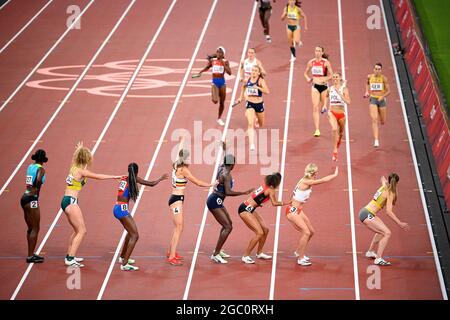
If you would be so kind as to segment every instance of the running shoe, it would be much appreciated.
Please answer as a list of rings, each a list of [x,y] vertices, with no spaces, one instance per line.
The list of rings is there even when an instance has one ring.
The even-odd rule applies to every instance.
[[[249,256],[243,256],[241,260],[245,263],[248,264],[253,264],[256,262]]]
[[[336,162],[338,159],[338,153],[337,152],[333,152],[332,159],[332,161]]]
[[[73,267],[75,267],[79,268],[84,267],[84,265],[76,261],[75,259],[69,260],[66,258],[65,259],[65,265]]]
[[[292,55],[291,54],[291,58],[290,61],[293,62],[296,60],[296,57]]]
[[[135,260],[130,258],[129,260],[128,258],[128,264],[133,265],[131,264],[135,264]],[[124,259],[121,257],[118,258],[118,263],[123,264]]]
[[[374,145],[372,145],[376,148],[380,147],[379,146],[379,140],[377,139],[374,140]]]
[[[139,269],[139,267],[128,264],[124,265],[121,265],[120,268],[122,271],[138,271]]]
[[[211,255],[210,259],[217,263],[222,264],[227,264],[228,262],[228,261],[222,258],[220,254],[220,253],[216,255]]]
[[[266,35],[266,41],[267,43],[271,43],[272,41],[270,35]]]
[[[299,258],[297,262],[299,265],[306,266],[310,266],[312,263],[308,260],[307,260],[304,258],[300,259]]]
[[[183,263],[179,260],[175,258],[171,258],[173,259],[167,259],[167,261],[170,265],[177,266],[181,266],[182,264]]]
[[[34,254],[33,256],[29,257],[26,258],[26,262],[29,263],[43,263],[44,261],[44,257]]]
[[[79,262],[79,263],[84,261],[84,258],[78,257],[74,257],[74,260],[78,262]]]
[[[218,119],[217,122],[220,126],[224,126],[225,124],[222,119]]]
[[[250,150],[253,151],[256,149],[254,144],[250,145]]]
[[[182,260],[185,258],[183,257],[178,255],[177,251],[175,254],[175,257],[174,258],[178,260]],[[169,258],[170,254],[170,252],[167,252],[166,255],[167,258]]]
[[[256,255],[256,258],[266,260],[268,260],[272,259],[272,256],[266,254],[262,252],[262,253]]]
[[[321,114],[322,114],[328,111],[328,110],[326,106],[323,106],[321,110]]]
[[[376,259],[377,257],[376,253],[372,251],[367,251],[365,254],[365,255],[367,258]]]
[[[318,128],[316,131],[315,129],[314,136],[315,137],[319,137],[320,135],[320,131]]]
[[[391,263],[387,261],[382,258],[377,258],[374,260],[374,264],[381,266],[387,266],[391,265]]]
[[[230,258],[231,256],[224,251],[222,249],[219,254],[222,258]]]
[[[305,255],[304,254],[303,259],[304,259],[308,261],[311,259],[307,256]],[[299,254],[295,251],[294,252],[294,256],[298,258],[299,258]]]

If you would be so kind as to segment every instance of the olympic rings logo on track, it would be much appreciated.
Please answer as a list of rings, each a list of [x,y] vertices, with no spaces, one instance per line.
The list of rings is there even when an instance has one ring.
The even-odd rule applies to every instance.
[[[186,62],[191,61],[188,59],[147,59],[141,69],[128,93],[127,98],[175,98],[177,90],[173,90],[172,87],[178,88],[181,84],[180,76],[175,80],[169,80],[170,77],[175,78],[174,75],[186,73]],[[114,61],[99,65],[92,65],[91,72],[97,74],[87,74],[80,83],[76,91],[84,91],[90,94],[103,96],[116,97],[120,97],[137,66],[139,60],[124,60],[120,61]],[[27,82],[26,86],[38,89],[66,91],[70,91],[70,86],[78,78],[82,71],[87,66],[83,65],[67,65],[37,69],[37,73],[51,78],[36,80]],[[211,92],[211,75],[205,74],[201,78],[191,79],[186,83],[186,87],[192,88],[193,93],[183,93],[183,98],[193,97],[210,96]],[[230,68],[237,68],[238,63],[230,61]],[[205,65],[205,59],[197,59],[196,63]],[[233,75],[230,76],[226,75],[226,80],[232,80],[237,77]],[[192,69],[193,74],[200,71],[202,67]],[[227,92],[231,92],[231,88],[227,88]]]

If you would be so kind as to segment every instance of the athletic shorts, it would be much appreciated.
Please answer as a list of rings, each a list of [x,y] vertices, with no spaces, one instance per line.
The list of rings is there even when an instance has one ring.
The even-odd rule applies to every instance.
[[[330,111],[336,119],[336,120],[340,121],[338,120],[345,118],[345,116],[346,118],[345,113],[339,113],[335,112],[332,110],[330,110]]]
[[[214,209],[223,208],[224,208],[223,204],[224,200],[224,198],[215,193],[211,193],[207,199],[206,204],[208,208],[210,211]]]
[[[386,107],[386,98],[382,99],[384,100],[379,101],[378,98],[372,97],[370,97],[370,101],[369,104],[372,105],[376,105],[378,107]]]
[[[127,216],[129,216],[128,205],[129,204],[117,204],[117,202],[114,206],[113,211],[114,216],[119,220]]]
[[[246,102],[246,109],[250,109],[250,108],[254,109],[256,113],[260,113],[264,112],[264,104],[263,102],[259,103],[254,103],[247,101]]]
[[[375,217],[367,208],[362,208],[359,212],[359,217],[361,222],[363,222],[367,219],[371,220],[372,219]]]
[[[328,89],[328,87],[325,83],[325,85],[313,84],[313,88],[317,89],[319,92],[320,93],[321,93]]]
[[[248,206],[244,203],[243,203],[239,206],[238,211],[239,214],[245,212],[249,213],[253,213],[256,209],[256,208],[249,205]]]
[[[300,29],[300,26],[298,25],[287,25],[287,27],[290,31],[294,32],[295,30]]]
[[[216,86],[216,87],[220,89],[221,87],[225,85],[225,78],[212,78],[212,84]]]
[[[30,208],[39,208],[38,200],[38,196],[36,195],[30,195],[24,194],[21,198],[20,203],[22,208],[24,209],[26,205],[30,204]]]
[[[184,202],[184,195],[176,195],[172,194],[169,199],[168,204],[170,206],[174,203],[178,201]]]
[[[62,199],[61,204],[61,208],[65,213],[65,210],[69,205],[74,204],[78,204],[78,199],[74,197],[70,196],[64,196]]]

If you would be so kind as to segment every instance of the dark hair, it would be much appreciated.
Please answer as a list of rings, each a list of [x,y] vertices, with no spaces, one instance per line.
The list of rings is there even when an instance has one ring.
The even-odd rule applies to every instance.
[[[136,201],[138,194],[137,183],[138,165],[135,163],[130,163],[128,166],[128,185],[130,197],[133,201]]]
[[[378,62],[374,64],[376,65],[374,66],[380,66],[378,67],[383,68],[382,63]]]
[[[280,185],[282,177],[280,173],[278,172],[268,175],[265,177],[265,184],[270,187],[276,188]]]
[[[48,159],[46,156],[46,152],[42,149],[38,149],[31,157],[31,159],[37,163],[45,163],[49,160]]]
[[[323,52],[322,57],[322,58],[327,59],[329,59],[329,56],[326,52],[325,54],[325,50],[324,47],[320,46],[316,46],[320,48],[321,48]]]
[[[397,198],[397,184],[399,181],[399,175],[393,172],[388,177],[388,191],[393,194],[393,205],[395,205]]]
[[[295,6],[299,7],[300,9],[301,5],[302,2],[298,0],[295,1]],[[289,3],[286,5],[289,6]]]
[[[231,166],[235,165],[235,156],[231,154],[227,154],[224,156],[224,160],[223,164],[226,166]]]

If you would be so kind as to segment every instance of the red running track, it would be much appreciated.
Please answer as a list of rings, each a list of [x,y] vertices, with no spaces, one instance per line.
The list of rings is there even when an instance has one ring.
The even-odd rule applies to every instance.
[[[310,22],[295,64],[282,198],[288,199],[306,163],[317,162],[322,176],[332,172],[330,130],[325,116],[321,117],[322,137],[312,138],[310,90],[303,77],[306,62],[312,57],[315,44],[324,45],[335,70],[341,69],[341,45],[344,45],[346,73],[352,99],[349,109],[349,143],[340,148],[339,177],[328,184],[316,187],[305,209],[317,231],[308,250],[314,264],[308,268],[298,266],[293,255],[298,235],[289,224],[281,209],[280,226],[276,225],[277,209],[267,206],[259,210],[271,229],[266,246],[267,253],[277,249],[275,287],[271,289],[272,261],[257,261],[257,265],[243,265],[240,258],[251,234],[237,215],[237,208],[243,197],[227,198],[226,204],[234,223],[234,229],[225,247],[232,256],[228,265],[215,265],[208,258],[216,242],[219,230],[217,222],[208,213],[187,299],[268,299],[273,289],[275,299],[355,299],[358,292],[361,299],[442,299],[441,291],[419,192],[384,29],[370,30],[366,28],[366,9],[371,3],[365,0],[355,4],[343,1],[342,15],[344,42],[340,43],[338,1],[320,0],[320,6],[305,3],[304,8]],[[156,156],[151,179],[170,171],[170,154],[175,144],[171,136],[175,129],[185,128],[199,137],[209,128],[218,128],[215,122],[216,108],[209,100],[209,75],[202,77],[204,88],[193,86],[196,82],[189,79],[158,154],[153,155],[213,1],[178,0],[151,51],[138,79],[108,128],[95,155],[94,171],[124,175],[128,163],[135,160],[140,166],[140,175],[144,176],[152,157]],[[50,160],[46,166],[48,177],[41,196],[41,241],[58,211],[73,148],[78,139],[93,147],[139,61],[171,4],[162,0],[149,2],[137,1],[107,45],[38,144],[47,150]],[[172,227],[166,202],[170,192],[169,182],[153,188],[147,188],[134,215],[141,235],[134,254],[142,270],[136,273],[124,273],[115,265],[102,299],[182,299],[186,288],[208,190],[188,185],[185,206],[185,227],[179,252],[187,258],[184,266],[175,268],[164,262]],[[89,232],[78,253],[86,258],[86,267],[79,271],[81,289],[69,289],[74,274],[67,273],[62,261],[71,230],[64,216],[60,218],[44,246],[46,262],[32,268],[18,294],[17,299],[96,299],[99,293],[123,230],[111,213],[117,183],[90,181],[79,198]],[[10,156],[1,158],[0,177],[3,185],[68,90],[39,89],[27,86],[21,89],[15,99],[0,115],[0,142],[3,150],[11,150]],[[382,269],[381,289],[369,290],[366,285],[370,263],[362,255],[369,243],[371,234],[359,221],[357,214],[378,186],[379,177],[395,169],[400,175],[400,196],[395,212],[411,225],[411,232],[404,233],[382,216],[394,233],[385,254],[391,257],[394,266]],[[82,29],[70,32],[41,68],[64,66],[82,66],[62,71],[73,75],[43,84],[69,89],[130,2],[95,1],[82,19]],[[254,21],[249,46],[255,48],[268,73],[267,80],[272,93],[266,97],[266,128],[277,130],[279,143],[274,150],[274,158],[281,162],[289,68],[289,53],[285,37],[285,25],[279,21],[283,4],[276,3],[271,20],[273,43],[269,45],[264,42],[258,16]],[[2,100],[10,94],[64,30],[66,15],[51,15],[57,4],[53,4],[0,56]],[[25,168],[21,168],[0,198],[0,205],[5,214],[0,235],[0,298],[9,300],[25,271],[25,226],[18,202],[23,191],[23,177]],[[205,63],[204,56],[221,44],[227,49],[227,59],[239,63],[253,6],[238,0],[222,1],[218,0],[193,66],[200,69]],[[382,132],[380,150],[372,150],[367,100],[362,99],[365,79],[375,61],[382,61],[393,91],[389,98],[388,121]],[[238,165],[233,173],[238,191],[262,183],[261,168],[268,168],[258,161],[258,165]],[[213,163],[196,163],[194,152],[192,170],[201,180],[209,181],[214,170]],[[242,105],[232,111],[230,129],[246,128]],[[34,48],[30,39],[52,38],[25,56],[18,55],[25,47]],[[350,208],[354,209],[356,248],[352,246]],[[30,80],[34,84],[55,77],[35,73]],[[146,79],[166,81],[163,87],[150,89]],[[353,203],[349,202],[348,171],[352,169]],[[356,249],[358,284],[356,288],[352,252]],[[9,34],[15,34],[23,25],[8,25]],[[278,246],[274,249],[274,233],[278,226],[280,233]],[[202,121],[202,131],[195,134],[194,121]],[[347,167],[346,146],[351,157],[351,168]],[[227,88],[233,89],[235,79],[228,79]],[[194,18],[185,14],[196,7]],[[51,27],[58,18],[61,29]],[[249,154],[247,146],[238,151]],[[281,170],[277,164],[268,171]],[[233,95],[228,92],[226,106]],[[190,94],[206,94],[194,98]],[[218,32],[226,25],[227,32]]]

